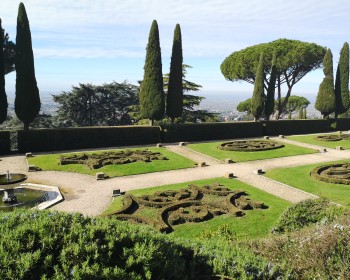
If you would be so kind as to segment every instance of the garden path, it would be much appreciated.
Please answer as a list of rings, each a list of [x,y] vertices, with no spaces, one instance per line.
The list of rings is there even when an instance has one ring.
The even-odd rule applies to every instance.
[[[188,157],[196,156],[196,161],[205,161],[209,166],[144,174],[114,178],[102,181],[98,181],[92,176],[74,173],[49,171],[41,172],[31,172],[28,182],[47,184],[60,187],[66,200],[54,206],[53,209],[61,211],[72,212],[79,212],[85,215],[94,216],[101,214],[111,201],[112,190],[119,188],[123,191],[128,191],[134,189],[144,188],[163,185],[224,176],[227,172],[233,172],[238,179],[277,196],[292,202],[295,202],[314,197],[313,195],[272,180],[260,175],[256,175],[252,172],[257,169],[267,170],[280,167],[287,167],[345,159],[350,159],[350,150],[338,151],[334,149],[330,149],[325,153],[320,153],[279,158],[229,164],[225,164],[220,161],[211,159],[209,162],[208,157],[197,152],[195,153],[184,147],[174,149],[175,145],[166,145],[167,148]],[[4,173],[8,170],[28,174],[26,170],[26,161],[24,156],[10,156],[0,158],[0,173]],[[300,145],[300,143],[293,141],[293,144]]]

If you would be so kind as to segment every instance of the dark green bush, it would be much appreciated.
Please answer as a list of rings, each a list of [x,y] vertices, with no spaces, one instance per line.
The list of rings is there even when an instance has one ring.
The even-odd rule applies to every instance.
[[[217,239],[212,242],[207,241],[199,242],[191,240],[185,241],[176,240],[169,236],[160,234],[147,227],[132,225],[127,223],[105,218],[88,218],[78,214],[70,214],[47,211],[22,211],[7,213],[0,213],[1,240],[0,245],[0,279],[96,279],[210,279],[214,275],[228,276],[234,279],[275,279],[279,277],[286,279],[292,279],[289,269],[271,263],[221,239]]]
[[[10,140],[10,131],[0,131],[0,155],[7,154],[11,153],[10,152],[11,143]]]
[[[328,120],[278,120],[274,121],[264,122],[264,135],[283,135],[304,134],[318,133],[327,132],[330,130],[330,124]]]
[[[295,204],[289,207],[282,215],[279,220],[277,225],[273,230],[273,232],[278,233],[290,232],[298,230],[309,225],[321,222],[325,223],[332,222],[335,218],[344,213],[344,208],[336,206],[332,202],[327,199],[323,198],[319,198],[317,199],[309,199]]]
[[[187,124],[165,125],[161,126],[163,132],[162,137],[162,142],[194,141],[216,140],[225,139],[229,139],[251,137],[258,137],[263,136],[262,124],[258,122],[239,122],[235,123],[209,123],[191,124]]]

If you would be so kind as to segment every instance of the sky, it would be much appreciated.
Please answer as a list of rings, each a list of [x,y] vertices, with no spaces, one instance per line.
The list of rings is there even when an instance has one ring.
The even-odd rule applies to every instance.
[[[200,95],[209,95],[232,94],[232,98],[243,94],[250,98],[254,87],[246,82],[232,82],[225,80],[220,70],[220,66],[224,59],[233,52],[250,46],[283,38],[312,42],[331,49],[335,68],[338,62],[340,49],[346,41],[350,41],[350,0],[296,0],[292,1],[280,0],[119,0],[94,1],[90,0],[28,0],[23,2],[26,8],[31,30],[37,82],[41,95],[47,96],[69,90],[80,83],[89,83],[98,84],[127,81],[136,85],[138,80],[142,80],[146,46],[152,21],[156,18],[159,28],[163,73],[169,72],[173,35],[175,26],[178,22],[181,27],[184,63],[193,66],[188,71],[187,79],[203,86]],[[8,32],[11,40],[15,42],[16,34],[16,23],[19,2],[11,0],[0,0],[0,16],[3,28]],[[316,97],[319,85],[323,78],[322,68],[310,73],[294,86],[293,94]],[[14,96],[15,82],[15,73],[6,75],[6,90],[10,98]]]

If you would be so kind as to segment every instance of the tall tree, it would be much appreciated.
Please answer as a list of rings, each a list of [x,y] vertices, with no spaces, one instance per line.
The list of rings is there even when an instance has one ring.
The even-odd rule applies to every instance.
[[[254,120],[257,121],[261,116],[264,110],[265,97],[264,92],[264,55],[263,52],[260,56],[260,58],[256,73],[256,79],[255,79],[253,95],[251,102],[251,112],[254,116]]]
[[[224,60],[221,66],[221,72],[227,80],[234,81],[242,80],[254,84],[256,78],[255,73],[259,58],[262,51],[265,55],[266,64],[264,69],[265,75],[265,87],[267,90],[271,71],[270,62],[275,53],[278,58],[276,65],[277,69],[277,77],[276,81],[277,95],[277,101],[278,103],[276,117],[278,118],[286,105],[291,94],[293,86],[305,76],[309,72],[320,67],[326,50],[324,47],[312,43],[308,43],[295,40],[281,39],[272,42],[253,46],[234,52]],[[282,96],[282,84],[287,84],[287,93],[286,91],[284,102],[281,102]]]
[[[7,110],[8,106],[6,93],[5,88],[5,81],[4,60],[4,51],[3,53],[4,45],[4,31],[3,33],[1,18],[0,21],[0,124],[4,122],[6,120],[7,116]]]
[[[16,49],[15,65],[16,69],[16,86],[15,109],[16,115],[24,123],[24,130],[28,130],[30,125],[39,113],[41,104],[40,103],[39,89],[38,89],[35,75],[34,60],[30,28],[24,4],[20,2],[18,11],[17,24]]]
[[[170,67],[168,88],[166,100],[167,100],[166,112],[168,116],[169,116],[171,120],[171,124],[174,124],[174,119],[181,116],[183,111],[183,93],[182,72],[183,74],[182,67],[183,60],[182,47],[182,42],[180,25],[177,24],[174,31],[174,37],[173,41],[171,62]]]
[[[4,71],[5,75],[15,70],[15,44],[11,41],[10,41],[8,33],[5,33],[5,30],[2,29],[2,30],[4,37],[3,53],[4,59]],[[1,28],[0,30],[1,32]]]
[[[348,110],[350,106],[349,93],[349,46],[347,42],[345,42],[340,52],[340,56],[336,74],[335,87],[336,109],[335,114],[335,118],[337,118],[339,114],[343,114]]]
[[[131,124],[131,120],[128,113],[130,112],[129,106],[135,105],[138,103],[139,93],[139,87],[125,82],[121,83],[112,82],[114,83],[100,85],[98,86],[90,84],[79,84],[79,86],[73,86],[71,91],[52,96],[54,101],[59,106],[54,119],[56,125],[60,127],[102,126],[110,126]]]
[[[141,84],[140,93],[140,108],[142,116],[146,118],[150,119],[150,124],[153,125],[154,120],[158,120],[163,118],[164,114],[165,108],[162,71],[161,52],[159,40],[159,32],[157,22],[158,21],[154,20],[151,27],[146,52],[146,57],[144,69],[144,76],[143,80]]]
[[[334,112],[336,108],[335,99],[334,88],[333,65],[333,58],[332,53],[330,49],[328,49],[324,57],[323,63],[324,67],[323,71],[325,76],[319,87],[318,95],[316,99],[315,108],[320,111],[324,119],[328,118],[330,114]]]
[[[271,115],[275,110],[275,87],[277,75],[276,58],[276,54],[274,54],[273,57],[271,67],[270,79],[268,84],[266,97],[265,110],[265,114],[266,120],[269,120]]]

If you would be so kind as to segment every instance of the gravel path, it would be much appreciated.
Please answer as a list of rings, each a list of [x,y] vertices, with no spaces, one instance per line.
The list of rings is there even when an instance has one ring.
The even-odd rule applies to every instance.
[[[350,158],[350,150],[338,151],[330,148],[327,153],[321,153],[255,161],[229,164],[225,164],[220,161],[193,151],[187,148],[173,145],[167,145],[166,148],[172,151],[187,157],[198,162],[202,161],[207,163],[209,166],[136,175],[114,178],[102,181],[98,181],[92,176],[74,173],[49,171],[35,172],[28,173],[26,170],[26,161],[24,156],[18,156],[4,157],[0,158],[0,173],[2,174],[9,170],[12,172],[20,172],[29,175],[28,182],[39,183],[56,186],[61,189],[66,200],[54,206],[53,209],[69,212],[79,212],[85,215],[94,216],[101,214],[111,201],[112,190],[119,188],[123,191],[162,185],[186,182],[195,180],[206,179],[224,176],[229,172],[233,172],[238,179],[260,189],[292,202],[296,202],[316,197],[313,195],[302,191],[262,176],[253,174],[254,170],[259,169],[267,170],[280,167],[287,167],[345,159]],[[285,139],[275,139],[278,141],[286,142],[302,146],[305,144]],[[322,147],[312,146],[317,149]]]

